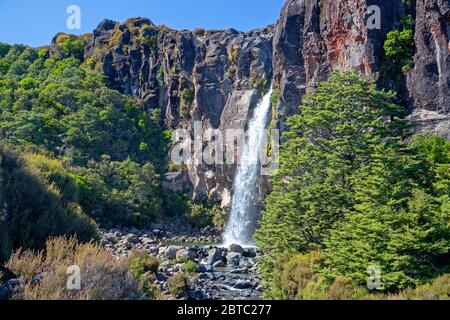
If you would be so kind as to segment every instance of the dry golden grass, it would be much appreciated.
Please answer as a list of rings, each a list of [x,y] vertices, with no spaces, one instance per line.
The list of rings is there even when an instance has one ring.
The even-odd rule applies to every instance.
[[[80,244],[74,239],[56,238],[48,241],[45,253],[41,252],[35,253],[28,251],[14,253],[7,264],[6,267],[25,281],[24,289],[15,293],[14,298],[28,300],[132,300],[143,299],[144,295],[139,282],[128,271],[129,259],[117,260],[102,247],[93,243],[85,244]],[[81,290],[67,290],[67,281],[69,276],[67,272],[68,266],[77,265],[81,271]],[[42,272],[42,279],[37,283],[33,283],[33,277]]]

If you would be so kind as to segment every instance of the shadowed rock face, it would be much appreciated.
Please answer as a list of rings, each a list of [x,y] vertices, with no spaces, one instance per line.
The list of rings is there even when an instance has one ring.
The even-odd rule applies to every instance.
[[[196,112],[213,127],[220,127],[220,118],[231,94],[237,90],[251,90],[258,79],[270,79],[272,68],[272,26],[247,33],[243,33],[232,29],[224,31],[209,30],[192,32],[184,30],[179,31],[153,25],[149,19],[135,18],[121,24],[107,20],[102,21],[94,32],[86,51],[86,58],[99,58],[103,65],[103,70],[110,80],[112,87],[124,93],[136,96],[142,99],[144,105],[148,110],[159,108],[165,110],[165,119],[167,126],[174,128],[185,118],[190,118]]]
[[[297,112],[303,95],[309,90],[313,90],[317,82],[326,80],[332,70],[344,70],[357,69],[366,75],[374,75],[379,71],[383,55],[383,44],[386,38],[386,34],[399,24],[400,19],[405,15],[404,3],[400,0],[372,0],[365,1],[357,0],[335,1],[303,0],[291,0],[286,2],[282,9],[274,34],[273,60],[274,64],[274,82],[281,90],[281,103],[279,112],[283,118]],[[367,28],[368,8],[372,5],[380,6],[382,17],[381,29],[371,29]]]
[[[123,23],[103,20],[88,40],[84,58],[97,61],[109,79],[112,87],[138,98],[149,113],[156,109],[161,110],[167,128],[184,128],[193,131],[193,121],[202,120],[204,132],[209,128],[230,129],[245,128],[250,115],[263,91],[271,84],[280,95],[280,101],[271,117],[279,128],[284,129],[284,118],[297,112],[303,96],[314,89],[317,82],[327,79],[332,71],[356,69],[366,75],[379,76],[384,57],[383,45],[387,33],[398,25],[407,12],[406,6],[402,0],[287,0],[275,25],[245,33],[234,30],[173,30],[163,26],[156,27],[149,19],[135,18]],[[413,68],[407,77],[408,94],[400,91],[401,95],[410,96],[411,106],[406,106],[414,120],[420,120],[421,128],[434,130],[450,138],[449,66],[450,0],[416,0],[416,52]],[[190,178],[193,197],[208,196],[221,200],[224,206],[230,205],[231,183],[235,170],[233,166],[213,166],[190,164],[185,175],[171,175],[167,181]],[[381,29],[371,29],[367,27],[368,7],[375,4],[381,8]],[[391,88],[396,87],[390,79],[382,79],[381,84]],[[261,187],[266,193],[269,187],[264,182]],[[182,186],[173,181],[178,189]]]
[[[413,108],[411,118],[418,123],[422,130],[431,130],[445,136],[450,139],[450,0],[417,0],[416,9],[416,31],[415,35],[416,53],[414,60],[415,67],[409,75],[408,80],[408,88],[411,96]]]

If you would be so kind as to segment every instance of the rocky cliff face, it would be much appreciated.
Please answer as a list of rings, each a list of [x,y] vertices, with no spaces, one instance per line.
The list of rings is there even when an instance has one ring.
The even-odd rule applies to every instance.
[[[408,76],[408,87],[412,100],[412,113],[410,118],[419,124],[422,130],[430,130],[445,136],[450,140],[450,0],[417,0],[416,11],[416,30],[415,35],[416,53],[414,59],[414,69]]]
[[[282,130],[284,117],[297,112],[303,95],[314,88],[316,83],[327,78],[332,70],[358,69],[363,74],[379,77],[384,57],[383,44],[389,31],[398,26],[401,18],[407,15],[407,6],[403,0],[287,0],[275,25],[245,33],[234,30],[173,30],[163,26],[154,26],[150,20],[141,18],[131,19],[123,23],[106,20],[102,22],[88,39],[84,58],[102,69],[109,78],[112,87],[138,98],[150,114],[160,113],[167,128],[184,128],[193,132],[193,121],[202,121],[203,132],[210,128],[228,129],[244,128],[263,91],[271,84],[281,98],[272,113],[272,119]],[[416,0],[416,52],[413,68],[406,78],[411,104],[407,107],[413,119],[419,120],[422,128],[434,130],[450,137],[449,117],[450,113],[449,83],[450,61],[450,0]],[[194,197],[208,196],[222,201],[223,207],[230,204],[234,166],[211,166],[193,163],[182,173],[168,175],[166,185],[176,190],[185,188],[188,180]],[[368,12],[372,5],[380,7],[381,21],[380,28],[370,27],[367,20],[376,12]],[[395,88],[388,79],[380,79],[386,86]]]
[[[284,117],[297,112],[302,96],[309,90],[313,90],[315,85],[319,81],[326,80],[332,70],[344,70],[357,69],[366,75],[375,75],[380,69],[383,53],[383,44],[386,38],[386,34],[399,24],[400,19],[406,14],[403,0],[369,0],[365,1],[357,0],[335,1],[305,0],[289,0],[284,5],[274,33],[274,82],[281,90],[280,114]],[[380,28],[369,28],[367,21],[373,13],[368,10],[373,5],[380,7],[381,19]]]

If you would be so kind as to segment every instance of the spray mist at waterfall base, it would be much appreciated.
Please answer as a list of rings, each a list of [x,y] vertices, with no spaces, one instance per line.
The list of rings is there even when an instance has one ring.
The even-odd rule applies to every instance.
[[[248,125],[247,137],[234,181],[231,214],[223,235],[224,245],[226,247],[232,244],[238,244],[245,247],[255,247],[253,236],[257,223],[256,218],[257,214],[255,204],[259,197],[258,188],[258,184],[261,171],[261,165],[260,156],[262,152],[264,135],[266,134],[266,127],[271,107],[271,102],[272,90],[271,88],[258,104]]]

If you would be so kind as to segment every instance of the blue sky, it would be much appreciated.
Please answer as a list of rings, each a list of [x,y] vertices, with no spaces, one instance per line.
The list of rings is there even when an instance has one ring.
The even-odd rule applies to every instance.
[[[0,0],[0,41],[12,44],[19,43],[35,46],[49,44],[53,36],[58,32],[63,32],[80,34],[92,31],[104,17],[118,21],[123,21],[130,17],[140,16],[150,18],[156,24],[165,24],[176,29],[193,29],[197,27],[208,29],[224,29],[232,27],[239,30],[245,31],[275,23],[284,0],[124,0],[36,0],[32,1],[16,0]],[[69,16],[66,12],[69,5],[78,5],[81,10],[81,30],[67,30],[66,21]]]

